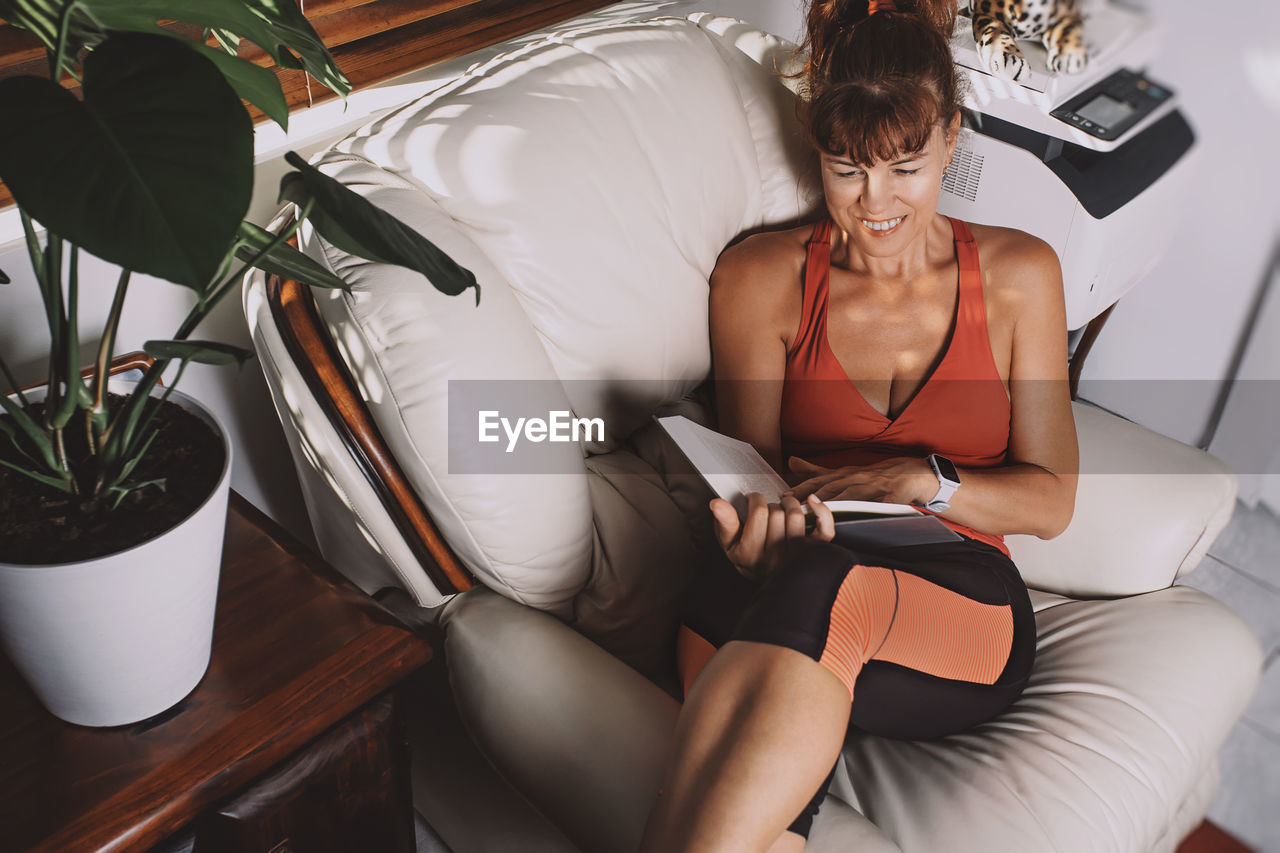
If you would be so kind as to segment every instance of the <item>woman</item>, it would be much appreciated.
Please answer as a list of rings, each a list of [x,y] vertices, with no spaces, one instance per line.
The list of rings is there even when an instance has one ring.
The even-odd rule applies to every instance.
[[[903,0],[896,10],[874,0],[815,0],[808,18],[805,123],[819,157],[828,218],[816,225],[754,236],[724,251],[711,279],[711,323],[720,429],[750,442],[796,485],[778,506],[754,494],[743,519],[722,499],[711,504],[720,543],[735,569],[699,581],[691,627],[717,650],[688,691],[678,727],[676,758],[647,826],[644,850],[799,850],[823,796],[848,725],[888,737],[931,738],[968,728],[1001,713],[1024,687],[1034,654],[1035,628],[1027,593],[1002,541],[1011,532],[1051,538],[1065,529],[1073,510],[1077,448],[1068,394],[1065,312],[1058,260],[1046,243],[1015,230],[953,222],[936,211],[943,175],[954,152],[960,121],[957,74],[947,45],[955,10],[950,0]],[[834,525],[824,499],[876,500],[924,505],[961,536],[954,542],[855,552],[830,544]]]

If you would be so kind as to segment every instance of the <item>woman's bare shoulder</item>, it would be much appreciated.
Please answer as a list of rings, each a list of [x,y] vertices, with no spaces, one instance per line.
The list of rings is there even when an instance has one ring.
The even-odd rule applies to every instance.
[[[979,260],[987,293],[987,302],[1003,303],[1011,308],[1029,303],[1041,303],[1046,299],[1062,299],[1062,287],[1060,263],[1056,253],[1050,245],[1043,240],[1018,229],[985,225],[970,225],[979,249]]]
[[[712,275],[712,286],[755,289],[772,285],[777,287],[791,281],[790,273],[797,274],[804,263],[807,242],[813,226],[800,226],[785,230],[759,232],[729,246],[721,254]]]
[[[807,242],[813,226],[801,226],[791,229],[756,233],[723,250],[711,277],[711,309],[713,325],[720,323],[747,333],[757,333],[766,327],[784,340],[793,332],[801,310],[800,282],[805,261]]]
[[[757,233],[729,246],[721,253],[710,280],[713,303],[727,297],[739,306],[746,302],[773,313],[799,303],[798,287],[805,262],[807,241],[812,230],[810,225],[790,229]]]

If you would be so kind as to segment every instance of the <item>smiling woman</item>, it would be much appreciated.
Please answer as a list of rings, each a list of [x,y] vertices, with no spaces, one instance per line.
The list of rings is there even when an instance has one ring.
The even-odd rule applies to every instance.
[[[955,7],[946,0],[870,1],[814,0],[810,7],[803,113],[807,132],[820,160],[825,210],[818,222],[755,235],[723,251],[712,274],[709,311],[720,429],[752,445],[795,485],[775,505],[752,493],[743,516],[724,499],[711,501],[717,537],[727,559],[692,589],[681,639],[686,690],[672,764],[646,830],[644,850],[801,850],[830,783],[846,728],[894,739],[928,740],[965,731],[1004,712],[1028,684],[1037,638],[1029,595],[1003,537],[1008,534],[1059,535],[1072,515],[1079,458],[1066,381],[1066,324],[1059,263],[1046,244],[1017,230],[967,224],[938,213],[938,199],[961,123],[957,77],[948,42]],[[960,534],[952,541],[896,547],[838,547],[828,500],[865,500],[917,505]]]

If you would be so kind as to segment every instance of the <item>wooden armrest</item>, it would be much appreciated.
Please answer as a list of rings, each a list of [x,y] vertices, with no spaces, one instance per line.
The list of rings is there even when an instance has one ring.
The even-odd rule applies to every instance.
[[[134,351],[117,356],[111,361],[108,371],[108,376],[115,376],[133,370],[146,371],[154,361],[152,357],[141,351]],[[80,372],[82,379],[90,379],[95,369],[94,364],[81,368]],[[47,382],[43,380],[25,385],[22,389],[24,392],[45,386]],[[162,380],[158,383],[163,384]]]
[[[476,582],[447,545],[382,437],[351,376],[320,319],[309,286],[271,274],[266,279],[266,293],[271,314],[295,368],[370,485],[410,550],[439,590],[445,595],[470,589]]]

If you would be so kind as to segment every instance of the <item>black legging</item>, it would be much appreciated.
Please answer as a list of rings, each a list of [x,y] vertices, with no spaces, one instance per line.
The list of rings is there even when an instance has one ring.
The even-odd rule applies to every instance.
[[[819,661],[827,647],[832,610],[842,585],[854,565],[881,567],[919,578],[974,602],[1009,608],[1013,630],[1007,661],[993,684],[944,678],[884,660],[868,659],[857,674],[850,723],[856,729],[883,737],[918,740],[936,738],[968,729],[999,714],[1015,700],[1026,685],[1034,658],[1036,637],[1034,615],[1027,592],[1015,565],[1005,554],[988,544],[966,538],[961,541],[857,552],[829,543],[798,542],[791,546],[780,567],[761,585],[745,578],[726,560],[718,560],[695,580],[685,601],[685,626],[718,648],[730,640],[763,642],[795,649]],[[789,829],[806,837],[831,780],[830,774],[816,795]]]

